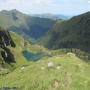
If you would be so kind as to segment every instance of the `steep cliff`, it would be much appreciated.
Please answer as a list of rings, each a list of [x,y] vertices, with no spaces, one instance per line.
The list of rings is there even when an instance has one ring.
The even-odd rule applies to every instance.
[[[3,65],[5,63],[11,64],[9,63],[15,63],[15,61],[14,56],[11,51],[8,47],[9,46],[15,48],[16,46],[16,45],[12,39],[9,32],[6,30],[2,30],[4,29],[0,28],[0,55],[1,53],[0,58],[1,56],[0,63]]]

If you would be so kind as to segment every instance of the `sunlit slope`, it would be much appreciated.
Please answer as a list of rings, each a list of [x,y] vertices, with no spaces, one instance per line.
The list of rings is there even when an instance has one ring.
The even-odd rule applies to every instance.
[[[25,51],[27,51],[35,54],[40,53],[47,53],[48,55],[49,51],[49,50],[43,47],[36,44],[29,43],[28,41],[27,41],[21,36],[13,32],[10,33],[12,38],[16,45],[16,47],[14,48],[9,47],[11,50],[15,58],[16,62],[16,64],[20,64],[18,65],[25,64],[27,61],[25,57],[24,57],[22,52]]]
[[[26,63],[26,60],[22,54],[22,50],[24,49],[24,39],[19,35],[13,32],[10,33],[10,34],[12,38],[16,45],[16,47],[14,48],[8,47],[12,50],[11,51],[13,54],[15,58],[16,62],[16,64],[22,64]]]
[[[31,62],[24,66],[20,67],[19,67],[15,70],[6,76],[3,76],[0,80],[0,87],[8,86],[10,87],[14,87],[12,86],[19,88],[19,90],[90,90],[90,65],[87,63],[83,61],[78,58],[73,54],[71,53],[67,53],[69,54],[54,56],[50,58],[43,58],[42,60],[35,62]],[[54,65],[49,65],[51,63]]]
[[[4,10],[0,12],[0,27],[7,29],[10,31],[13,31],[19,34],[20,34],[26,38],[29,38],[27,39],[32,38],[37,39],[41,37],[52,28],[56,21],[54,20],[49,19],[45,18],[43,18],[35,17],[24,14],[21,12],[17,10],[13,10],[7,11],[8,10]]]

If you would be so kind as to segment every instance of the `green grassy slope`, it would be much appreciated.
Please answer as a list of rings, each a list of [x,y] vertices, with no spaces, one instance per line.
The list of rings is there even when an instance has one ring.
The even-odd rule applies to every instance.
[[[15,58],[16,62],[16,64],[23,65],[21,64],[25,64],[25,62],[27,62],[26,58],[24,57],[22,52],[25,51],[27,51],[33,53],[44,53],[42,52],[46,53],[44,52],[48,53],[49,52],[48,49],[45,48],[36,44],[29,43],[28,41],[27,41],[21,36],[13,32],[10,33],[12,38],[16,45],[16,48],[13,48],[9,47],[11,50]]]
[[[16,10],[14,10],[8,11],[4,10],[0,12],[0,26],[3,28],[16,32],[20,34],[25,37],[29,37],[30,38],[31,37],[35,39],[37,39],[44,35],[48,30],[52,28],[52,27],[55,22],[55,20],[53,20],[45,18],[33,17],[22,13]]]
[[[0,12],[0,26],[5,27],[3,28],[8,28],[12,26],[20,27],[18,26],[22,25],[26,26],[26,18],[27,18],[25,14],[23,14],[20,12],[16,10],[14,10],[8,11],[4,10]]]
[[[12,38],[16,45],[16,47],[14,48],[9,47],[11,50],[15,58],[16,62],[16,64],[24,64],[26,61],[22,54],[22,52],[24,49],[24,41],[23,37],[22,37],[19,35],[13,32],[10,33]]]
[[[41,54],[45,54],[45,56],[48,55],[49,51],[49,50],[43,47],[36,44],[33,44],[25,40],[23,37],[16,33],[11,31],[10,34],[13,40],[16,45],[16,46],[17,47],[13,48],[10,46],[7,47],[11,50],[11,51],[14,56],[16,63],[13,65],[16,67],[23,65],[27,63],[28,63],[29,60],[32,60],[30,57],[27,62],[27,59],[23,54],[24,51],[27,51],[29,54],[29,52],[33,55],[34,55],[35,58],[35,54],[39,59],[39,55],[41,59],[44,55]],[[2,61],[3,59],[0,54],[0,67],[2,67]],[[10,67],[10,69],[13,67],[11,67],[6,62],[4,66],[6,67],[4,68],[6,68]],[[0,53],[2,50],[3,49],[0,49]],[[36,59],[37,61],[37,58]]]
[[[61,55],[50,57],[52,58],[43,58],[42,60],[35,62],[31,62],[27,64],[28,65],[22,67],[18,67],[17,69],[10,73],[5,76],[1,77],[0,80],[0,87],[16,87],[20,89],[18,90],[90,90],[90,65],[87,63],[81,60],[74,55],[76,54],[69,53],[68,54],[64,54],[62,57]],[[48,67],[48,63],[51,62],[54,64],[53,67]]]

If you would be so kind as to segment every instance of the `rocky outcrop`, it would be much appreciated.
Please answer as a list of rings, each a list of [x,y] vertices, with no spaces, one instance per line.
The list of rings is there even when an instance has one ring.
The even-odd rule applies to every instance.
[[[10,35],[10,33],[8,31],[4,30],[1,28],[0,29],[0,48],[2,49],[1,54],[2,57],[4,61],[1,63],[5,62],[10,64],[11,63],[15,63],[14,55],[12,53],[8,47],[7,49],[7,46],[11,46],[11,47],[15,48],[16,46]]]

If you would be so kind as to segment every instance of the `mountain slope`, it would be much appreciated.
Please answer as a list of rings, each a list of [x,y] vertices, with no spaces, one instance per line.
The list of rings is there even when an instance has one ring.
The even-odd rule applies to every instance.
[[[19,34],[23,35],[21,36],[30,37],[36,39],[40,38],[42,36],[48,31],[51,29],[55,22],[54,20],[42,18],[37,17],[33,17],[22,13],[16,10],[14,10],[8,11],[4,10],[0,12],[0,26],[3,28],[16,32]]]
[[[3,48],[0,47],[0,67],[1,68],[10,69],[10,70],[15,68],[19,66],[21,66],[28,63],[30,61],[36,61],[44,57],[49,57],[49,50],[43,47],[36,44],[33,44],[24,39],[22,36],[14,32],[10,31],[10,35],[16,46],[15,48],[11,47],[10,45],[5,47],[10,50],[10,51],[14,57],[13,60],[15,60],[14,64],[13,62],[9,63],[7,63],[8,61],[6,63],[5,61],[1,55],[1,52],[4,51]],[[3,70],[0,69],[0,74],[1,76],[1,71]],[[1,46],[1,40],[0,42],[0,46]],[[11,60],[9,57],[9,61]],[[3,29],[2,31],[4,31]]]
[[[21,65],[27,63],[27,61],[23,55],[22,52],[24,49],[24,39],[20,36],[17,34],[13,32],[10,32],[11,37],[15,44],[17,46],[14,48],[9,45],[10,46],[6,46],[7,49],[10,50],[10,51],[12,54],[14,58],[11,59],[16,60],[14,61],[16,62],[7,63],[8,61],[6,63],[3,57],[2,59],[1,53],[3,50],[0,46],[0,67],[1,68],[10,69],[10,70],[19,65]],[[0,75],[1,73],[1,71],[3,70],[0,69]],[[9,60],[10,62],[11,58],[9,58]],[[0,42],[1,44],[1,40]],[[13,68],[13,66],[14,66],[14,67]]]
[[[42,39],[42,44],[43,42],[45,46],[51,49],[67,48],[75,48],[84,50],[89,51],[90,51],[90,12],[87,12],[87,13],[77,16],[74,17],[69,20],[61,22],[57,22],[53,29],[54,30],[49,31],[46,36]]]
[[[83,61],[78,58],[73,54],[72,53],[68,53],[68,54],[61,56],[54,56],[50,58],[43,58],[42,60],[35,62],[31,62],[23,66],[17,68],[17,69],[10,73],[5,76],[2,76],[0,79],[0,87],[4,87],[7,86],[11,88],[14,87],[20,90],[90,90],[90,65],[87,63]],[[49,63],[53,63],[53,66],[51,67],[47,64]]]

